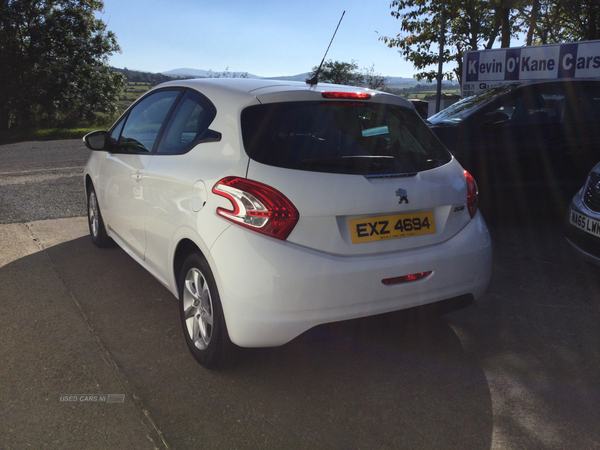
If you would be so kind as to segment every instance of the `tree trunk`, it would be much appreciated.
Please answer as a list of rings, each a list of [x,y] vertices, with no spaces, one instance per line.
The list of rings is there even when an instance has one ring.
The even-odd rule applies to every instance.
[[[506,6],[502,6],[500,11],[501,15],[502,30],[501,43],[501,48],[506,48],[510,47],[511,30],[510,19],[509,21],[510,13],[510,7]]]
[[[539,0],[533,0],[532,6],[529,23],[529,27],[526,44],[527,46],[531,46],[533,43],[533,39],[534,31],[536,27],[537,23],[537,18],[539,6]]]
[[[591,4],[588,13],[588,23],[586,40],[593,40],[600,39],[600,6],[597,4]]]

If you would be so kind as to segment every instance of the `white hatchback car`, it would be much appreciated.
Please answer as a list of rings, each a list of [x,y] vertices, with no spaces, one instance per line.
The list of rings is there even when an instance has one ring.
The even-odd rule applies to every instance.
[[[179,298],[184,335],[190,350],[200,364],[215,368],[235,347],[280,346],[318,324],[378,314],[458,297],[477,298],[484,293],[491,276],[491,241],[485,221],[477,210],[477,185],[423,122],[409,102],[389,94],[352,87],[247,79],[208,79],[170,82],[153,89],[132,105],[110,130],[90,133],[83,140],[93,152],[84,171],[91,239],[100,248],[115,242]]]

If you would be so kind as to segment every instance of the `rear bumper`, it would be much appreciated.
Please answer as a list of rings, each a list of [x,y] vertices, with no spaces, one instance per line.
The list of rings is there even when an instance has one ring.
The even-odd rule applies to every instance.
[[[479,298],[488,286],[491,275],[491,241],[485,222],[479,212],[474,219],[451,239],[442,243],[414,250],[374,255],[346,257],[328,254],[262,236],[235,226],[229,227],[211,248],[211,264],[222,302],[229,334],[235,344],[246,347],[257,347],[282,345],[309,329],[319,324],[373,315],[422,305],[469,294]],[[432,271],[428,277],[417,281],[388,286],[383,284],[381,279]]]

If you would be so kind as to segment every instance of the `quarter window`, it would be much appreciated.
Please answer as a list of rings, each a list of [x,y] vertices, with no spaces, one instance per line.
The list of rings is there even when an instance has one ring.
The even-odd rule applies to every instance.
[[[110,135],[110,145],[117,145],[122,130],[125,122],[125,118],[121,118],[123,119],[115,125]]]
[[[161,154],[181,154],[190,150],[204,135],[215,116],[215,111],[211,104],[200,95],[192,91],[187,91],[179,103],[165,131],[157,150]]]

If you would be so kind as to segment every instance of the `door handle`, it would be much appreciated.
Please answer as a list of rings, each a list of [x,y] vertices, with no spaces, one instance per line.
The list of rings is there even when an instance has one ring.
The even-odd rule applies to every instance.
[[[131,178],[135,180],[136,181],[140,181],[142,180],[142,176],[141,173],[137,172],[133,172],[135,173],[131,173]]]

